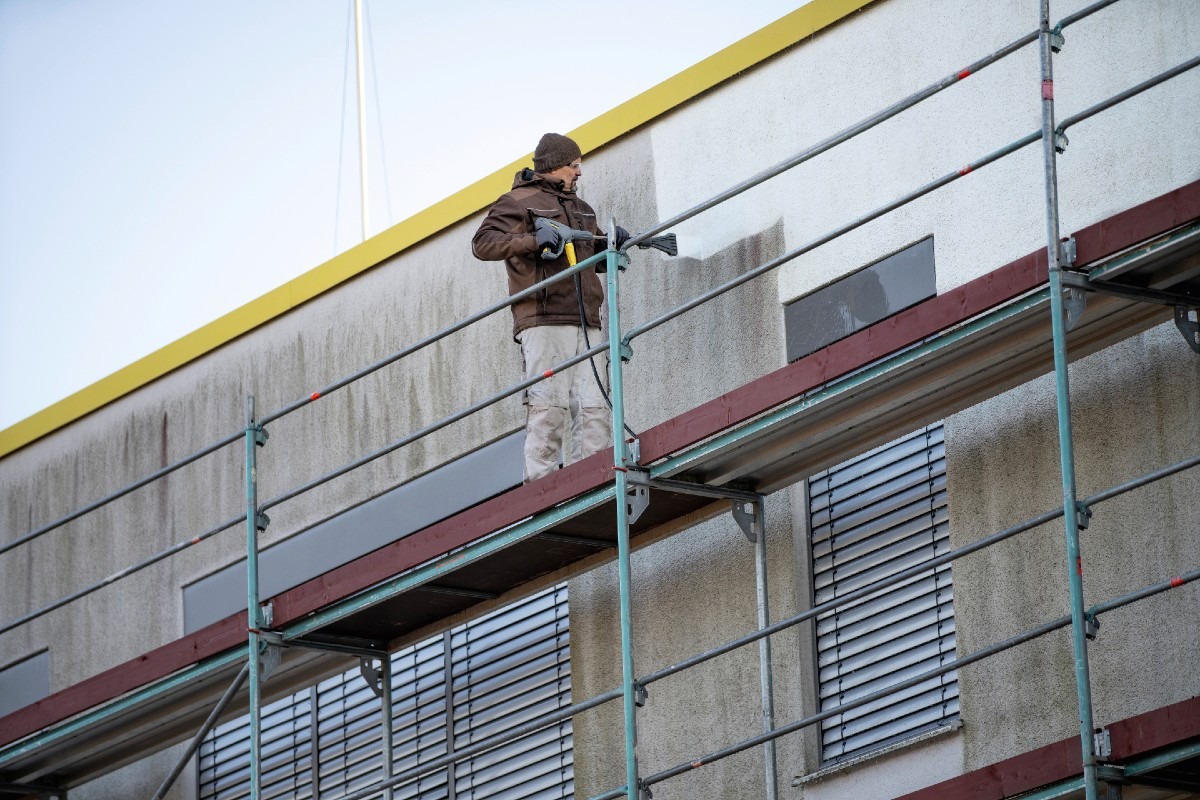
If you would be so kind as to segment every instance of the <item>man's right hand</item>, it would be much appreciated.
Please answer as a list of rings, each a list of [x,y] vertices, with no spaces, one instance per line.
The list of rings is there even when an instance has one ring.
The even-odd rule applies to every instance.
[[[558,257],[563,252],[563,241],[561,235],[554,225],[537,225],[535,233],[538,253],[545,259],[552,259]]]

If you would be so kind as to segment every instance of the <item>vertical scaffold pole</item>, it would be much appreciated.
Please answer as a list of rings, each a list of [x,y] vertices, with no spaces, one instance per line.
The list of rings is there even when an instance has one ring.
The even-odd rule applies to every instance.
[[[393,743],[394,735],[393,712],[392,671],[392,661],[389,653],[380,654],[381,671],[382,738],[383,780],[386,784],[394,775],[394,750]],[[383,800],[393,800],[394,794],[394,788],[389,784],[383,791]]]
[[[257,542],[258,508],[256,454],[259,438],[259,428],[255,421],[254,399],[252,395],[247,397],[247,417],[245,437],[245,458],[247,533],[247,599],[249,686],[250,746],[250,800],[259,800],[261,793],[261,751],[260,632],[262,628],[262,618],[259,601]]]
[[[768,599],[765,506],[765,500],[759,499],[755,504],[754,524],[755,530],[755,555],[757,610],[757,622],[760,630],[770,625]],[[771,733],[774,728],[773,683],[770,636],[759,639],[761,705],[763,718],[763,733]],[[776,800],[778,788],[775,739],[770,739],[764,743],[764,773],[766,789],[765,800]]]
[[[1040,0],[1040,42],[1042,115],[1042,139],[1044,159],[1049,280],[1059,439],[1066,539],[1067,561],[1075,673],[1080,724],[1083,774],[1086,800],[1097,800],[1096,761],[1083,592],[1070,405],[1063,288],[1061,272],[1062,252],[1059,236],[1059,212],[1057,184],[1054,115],[1054,93],[1049,0]]]
[[[607,294],[612,418],[614,471],[616,484],[616,521],[617,527],[623,698],[625,737],[626,790],[628,800],[638,800],[640,791],[636,755],[636,713],[632,643],[630,543],[627,470],[630,465],[629,453],[624,437],[625,424],[623,402],[622,354],[618,297],[618,275],[621,265],[621,256],[611,248],[607,254]],[[615,221],[610,219],[608,231],[616,231]]]

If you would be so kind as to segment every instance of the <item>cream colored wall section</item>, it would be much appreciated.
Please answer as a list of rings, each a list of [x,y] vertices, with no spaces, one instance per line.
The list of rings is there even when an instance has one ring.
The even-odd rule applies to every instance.
[[[910,95],[945,78],[1038,27],[1038,4],[1021,0],[965,4],[948,0],[908,0],[875,4],[663,120],[653,128],[661,214],[665,219],[804,151]],[[1037,45],[1031,44],[865,133],[678,228],[693,253],[713,252],[769,221],[784,219],[788,251],[805,246],[849,223],[1040,128],[1040,75]],[[1045,245],[1044,184],[1039,142],[793,261],[779,272],[780,300],[788,301],[932,233],[936,238],[939,291],[945,291]],[[1200,177],[1200,125],[1193,110],[1200,99],[1200,74],[1195,69],[1067,131],[1072,144],[1059,160],[1063,231],[1070,232]],[[1060,120],[1193,57],[1200,46],[1200,18],[1186,2],[1119,2],[1066,29],[1066,47],[1055,59],[1056,114]],[[1088,4],[1081,2],[1051,4],[1054,22]]]

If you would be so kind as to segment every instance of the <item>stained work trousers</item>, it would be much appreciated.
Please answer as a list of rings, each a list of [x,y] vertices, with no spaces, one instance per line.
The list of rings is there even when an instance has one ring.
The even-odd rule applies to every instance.
[[[587,361],[583,361],[526,389],[525,400],[527,415],[524,479],[527,484],[557,469],[561,456],[565,466],[612,446],[611,411]],[[528,328],[517,335],[522,348],[526,380],[541,375],[564,361],[587,350],[582,327],[572,325],[551,325]],[[608,354],[600,354],[591,359],[605,384],[608,378]],[[603,342],[602,331],[588,327],[587,337],[593,347]],[[563,454],[563,440],[569,424],[570,448]]]

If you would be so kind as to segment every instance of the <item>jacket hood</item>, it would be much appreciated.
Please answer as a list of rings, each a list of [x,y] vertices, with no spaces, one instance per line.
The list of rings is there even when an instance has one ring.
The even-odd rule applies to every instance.
[[[512,189],[535,184],[540,184],[545,190],[568,195],[574,195],[574,192],[567,192],[564,188],[563,181],[552,179],[543,173],[537,173],[531,168],[524,168],[516,173],[513,180]]]

